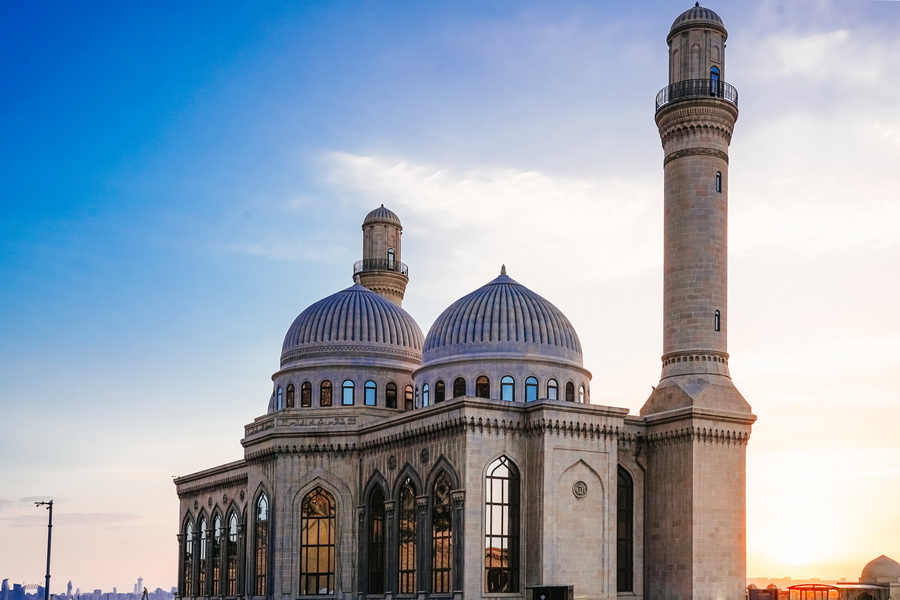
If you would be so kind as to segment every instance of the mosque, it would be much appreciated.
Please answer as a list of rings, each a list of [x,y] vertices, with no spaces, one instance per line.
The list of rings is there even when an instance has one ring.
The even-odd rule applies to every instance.
[[[738,111],[738,91],[725,81],[725,28],[718,14],[697,4],[676,18],[668,34],[669,83],[657,94],[655,115],[664,151],[664,321],[661,378],[639,412],[590,403],[591,373],[584,367],[580,340],[571,322],[549,301],[502,270],[495,279],[449,305],[426,334],[401,305],[410,274],[403,261],[400,217],[382,205],[363,218],[363,257],[354,267],[354,284],[307,307],[287,328],[269,403],[263,414],[245,427],[243,459],[177,478],[179,597],[380,599],[475,598],[558,600],[617,598],[737,600],[745,595],[745,455],[754,415],[730,379],[727,346],[727,230],[728,150]]]

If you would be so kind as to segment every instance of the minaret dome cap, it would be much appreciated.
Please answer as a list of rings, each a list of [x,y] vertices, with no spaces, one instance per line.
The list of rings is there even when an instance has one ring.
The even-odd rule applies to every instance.
[[[384,207],[384,204],[380,204],[382,205],[368,213],[363,222],[363,226],[371,222],[387,222],[394,223],[400,226],[401,224],[399,217],[392,211]]]
[[[696,1],[695,6],[685,11],[674,20],[667,39],[671,39],[677,33],[687,28],[696,27],[708,27],[720,30],[727,35],[722,19],[712,10],[701,6]]]

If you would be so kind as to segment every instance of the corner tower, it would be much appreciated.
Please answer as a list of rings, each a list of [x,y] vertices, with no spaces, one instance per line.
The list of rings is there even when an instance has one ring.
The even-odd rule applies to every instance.
[[[725,42],[728,34],[719,15],[697,4],[676,18],[666,39],[669,47],[669,83],[656,97],[656,119],[664,152],[664,323],[661,379],[639,413],[646,421],[648,454],[646,526],[647,596],[659,598],[743,599],[746,567],[745,478],[746,443],[755,417],[730,378],[727,348],[727,244],[728,150],[738,113],[737,90],[725,81]]]
[[[402,225],[397,215],[382,205],[367,215],[362,224],[363,236],[363,259],[355,263],[353,278],[355,282],[386,298],[398,306],[402,306],[402,302],[408,281],[408,268],[401,260],[401,245]]]

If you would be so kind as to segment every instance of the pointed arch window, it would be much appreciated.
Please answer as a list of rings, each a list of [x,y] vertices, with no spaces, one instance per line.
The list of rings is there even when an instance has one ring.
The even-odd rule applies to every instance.
[[[206,518],[202,517],[198,525],[199,541],[199,557],[197,587],[197,595],[208,595],[207,585],[208,583],[208,526]]]
[[[232,512],[228,520],[227,536],[225,542],[225,563],[226,575],[225,596],[236,596],[238,593],[238,519],[236,514]]]
[[[266,494],[261,494],[256,505],[256,512],[254,536],[255,550],[254,566],[255,570],[254,595],[263,596],[268,595],[268,558],[269,506]]]
[[[385,394],[385,401],[386,407],[391,408],[397,408],[397,392],[398,392],[396,384],[391,382],[386,385]]]
[[[368,509],[367,567],[368,577],[367,594],[384,594],[385,568],[386,564],[385,557],[385,533],[384,529],[385,517],[384,495],[379,487],[377,487],[371,492]]]
[[[509,376],[503,376],[500,383],[501,400],[513,402],[515,399],[515,382],[513,377]]]
[[[425,407],[429,406],[430,396],[430,388],[427,383],[423,385],[422,392],[422,406]]]
[[[182,541],[183,545],[182,547],[181,596],[194,596],[194,591],[193,582],[194,568],[193,554],[194,552],[194,531],[192,522],[188,520],[185,525]]]
[[[295,387],[293,383],[292,383],[287,386],[286,407],[289,408],[295,408]]]
[[[459,377],[454,380],[453,389],[453,398],[461,397],[466,395],[466,383],[465,378]]]
[[[335,583],[335,525],[336,519],[335,502],[333,496],[321,487],[317,487],[304,497],[301,507],[300,574],[300,595],[329,595],[334,593]]]
[[[320,388],[320,406],[324,407],[328,407],[332,406],[332,384],[330,381],[326,380],[321,383]]]
[[[489,398],[490,388],[490,384],[488,376],[479,376],[476,380],[475,386],[476,388],[476,397],[483,398]]]
[[[575,390],[574,385],[571,381],[566,384],[565,393],[565,400],[569,402],[575,402]]]
[[[312,405],[311,396],[312,386],[308,381],[301,384],[300,405],[302,407],[309,407]]]
[[[634,570],[633,565],[634,543],[633,523],[634,519],[634,487],[633,480],[628,472],[620,465],[618,468],[617,487],[617,592],[633,592],[634,580]]]
[[[414,407],[414,391],[412,385],[406,385],[404,392],[404,410],[412,410]]]
[[[558,400],[558,388],[559,388],[557,380],[551,378],[548,382],[547,395],[548,399],[553,400]]]
[[[538,399],[538,381],[536,377],[531,376],[526,379],[525,384],[525,401],[528,402],[534,401]]]
[[[517,469],[506,456],[502,456],[488,466],[485,484],[485,591],[489,593],[514,593],[519,591],[519,473]]]
[[[211,595],[216,596],[221,595],[221,557],[223,532],[222,527],[222,518],[217,514],[213,522],[212,541],[212,550],[210,558],[211,562],[211,582],[212,588]]]
[[[365,383],[364,392],[364,404],[367,406],[377,406],[377,386],[375,382],[370,380]]]
[[[417,528],[416,519],[416,488],[408,476],[400,489],[398,507],[398,594],[413,594],[417,592],[416,569],[416,560],[417,556],[416,547]]]
[[[431,589],[432,593],[448,593],[452,591],[451,584],[453,548],[452,542],[453,530],[453,523],[450,496],[451,484],[446,472],[442,472],[435,481],[432,496],[432,582]]]
[[[439,380],[435,382],[435,386],[434,393],[435,397],[434,399],[435,403],[443,402],[445,399],[445,384],[443,380]]]
[[[342,405],[354,405],[354,382],[350,380],[345,380],[342,384]]]

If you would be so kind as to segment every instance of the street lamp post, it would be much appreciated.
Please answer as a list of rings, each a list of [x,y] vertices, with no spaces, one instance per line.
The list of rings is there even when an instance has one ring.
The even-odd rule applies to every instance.
[[[48,525],[47,559],[45,581],[44,600],[49,600],[50,593],[49,592],[51,574],[50,573],[51,547],[52,531],[52,522],[53,500],[48,501],[35,502],[35,506],[42,506],[46,505],[49,512]]]

